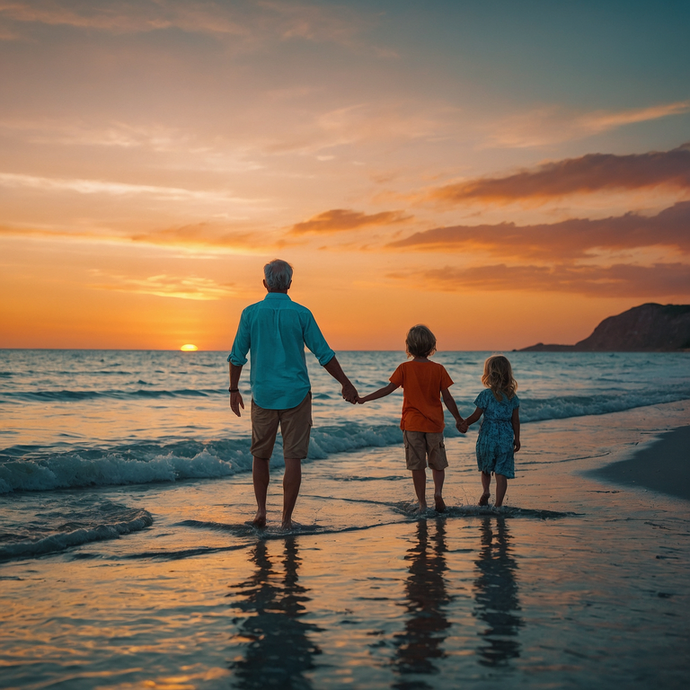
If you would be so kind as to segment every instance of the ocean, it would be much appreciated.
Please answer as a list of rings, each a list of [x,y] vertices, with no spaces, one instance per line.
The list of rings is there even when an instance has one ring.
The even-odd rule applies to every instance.
[[[365,405],[350,405],[341,399],[338,386],[307,352],[314,398],[314,426],[293,533],[279,531],[281,446],[274,451],[268,529],[262,533],[245,522],[253,517],[249,410],[239,419],[229,411],[226,352],[3,350],[0,371],[0,688],[455,687],[595,687],[646,687],[660,678],[671,688],[686,682],[690,629],[680,611],[687,610],[690,521],[687,502],[647,491],[600,484],[588,473],[653,441],[665,430],[690,423],[690,353],[507,353],[519,384],[523,443],[503,510],[476,507],[480,487],[473,456],[476,426],[463,437],[447,417],[447,513],[415,516],[413,488],[403,459],[399,393]],[[451,390],[464,417],[469,415],[481,386],[484,352],[440,352],[433,358],[445,366],[455,383]],[[401,352],[341,352],[337,358],[362,395],[382,386],[405,355]],[[248,409],[250,399],[247,370],[240,385]]]

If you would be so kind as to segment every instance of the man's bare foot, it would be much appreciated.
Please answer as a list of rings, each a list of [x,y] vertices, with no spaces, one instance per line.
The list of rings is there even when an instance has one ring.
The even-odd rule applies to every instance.
[[[446,506],[441,495],[436,495],[434,496],[435,502],[435,510],[440,513],[444,512],[446,508]]]
[[[481,506],[487,506],[489,501],[490,495],[491,494],[487,493],[481,495],[478,505]]]
[[[255,527],[260,528],[266,528],[266,515],[264,514],[258,513],[254,519],[251,524]]]
[[[426,503],[422,504],[420,503],[416,511],[417,514],[424,514],[427,510],[427,505]]]

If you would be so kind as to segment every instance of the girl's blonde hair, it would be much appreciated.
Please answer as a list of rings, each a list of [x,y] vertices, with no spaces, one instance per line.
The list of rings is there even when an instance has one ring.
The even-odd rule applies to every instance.
[[[484,372],[482,378],[482,383],[492,391],[497,401],[501,401],[501,393],[505,394],[509,400],[513,398],[516,392],[518,385],[513,376],[512,368],[510,363],[506,357],[502,355],[493,355],[486,360],[484,366]]]
[[[418,357],[428,357],[436,351],[436,339],[434,335],[427,326],[419,324],[412,327],[408,332],[406,339],[406,351],[409,356]]]

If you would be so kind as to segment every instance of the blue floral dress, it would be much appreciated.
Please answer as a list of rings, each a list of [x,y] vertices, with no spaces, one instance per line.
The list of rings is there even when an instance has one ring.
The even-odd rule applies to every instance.
[[[490,389],[484,389],[474,401],[476,406],[483,411],[483,418],[476,444],[476,454],[478,467],[482,472],[500,474],[508,478],[514,478],[514,433],[511,421],[513,410],[519,407],[520,401],[516,394],[510,400],[502,393],[502,399],[498,401]]]

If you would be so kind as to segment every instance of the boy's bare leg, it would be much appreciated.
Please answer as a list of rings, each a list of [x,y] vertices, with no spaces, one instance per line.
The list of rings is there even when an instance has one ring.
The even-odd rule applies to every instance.
[[[439,470],[432,468],[432,472],[434,483],[434,490],[435,508],[437,512],[444,512],[446,507],[442,497],[442,492],[445,476],[445,470]]]
[[[301,481],[301,459],[291,459],[285,458],[285,471],[283,481],[284,501],[282,523],[282,529],[292,529],[292,515],[300,489]]]
[[[252,473],[254,489],[257,505],[257,513],[252,523],[255,527],[265,527],[266,523],[266,505],[267,491],[270,477],[269,464],[269,460],[257,457],[253,457],[253,462]]]
[[[490,485],[491,475],[482,471],[481,474],[481,479],[483,491],[481,498],[480,496],[479,505],[484,506],[488,505],[490,494]]]
[[[507,479],[504,475],[496,474],[496,494],[495,507],[501,507],[507,488]]]
[[[425,511],[427,508],[425,493],[426,487],[426,472],[423,468],[422,470],[412,470],[412,475],[415,491],[419,505],[419,511]]]

